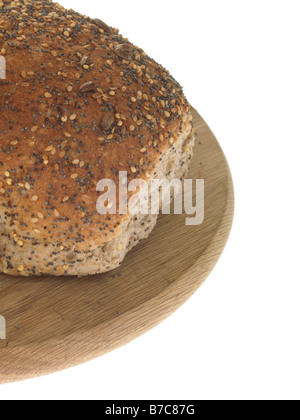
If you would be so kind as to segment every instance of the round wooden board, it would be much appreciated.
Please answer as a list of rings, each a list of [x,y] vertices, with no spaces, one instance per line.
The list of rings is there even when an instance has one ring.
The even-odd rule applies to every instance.
[[[131,251],[120,268],[111,273],[83,278],[12,278],[0,274],[0,314],[6,318],[7,328],[7,340],[0,340],[0,383],[16,381],[52,373],[88,361],[127,343],[157,325],[181,306],[202,284],[217,262],[227,241],[232,224],[234,205],[233,185],[229,168],[224,155],[217,141],[207,125],[195,110],[193,110],[194,124],[197,135],[194,158],[191,167],[189,178],[205,180],[205,220],[201,226],[185,226],[185,215],[160,216],[158,225],[150,237]]]

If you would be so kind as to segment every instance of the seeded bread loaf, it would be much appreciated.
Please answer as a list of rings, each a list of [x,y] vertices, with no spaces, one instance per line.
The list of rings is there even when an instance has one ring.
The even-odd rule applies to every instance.
[[[46,0],[0,0],[0,53],[6,59],[6,80],[0,80],[0,271],[12,275],[86,275],[109,271],[119,265],[132,247],[150,234],[155,225],[157,216],[109,215],[98,215],[96,204],[99,194],[95,188],[100,179],[112,179],[118,187],[118,171],[128,171],[128,181],[137,178],[149,182],[154,178],[183,178],[187,172],[194,144],[190,108],[180,86],[163,67],[147,56],[145,52],[122,37],[117,30],[110,27],[100,20],[86,17]]]

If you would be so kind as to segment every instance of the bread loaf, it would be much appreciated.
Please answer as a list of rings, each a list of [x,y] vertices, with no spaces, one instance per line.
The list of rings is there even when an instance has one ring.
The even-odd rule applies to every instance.
[[[118,171],[127,171],[129,181],[136,178],[149,182],[155,178],[183,178],[187,172],[194,143],[190,109],[181,87],[163,67],[101,20],[88,18],[48,0],[0,0],[0,53],[6,60],[6,80],[0,80],[0,271],[12,275],[86,275],[109,271],[119,266],[130,249],[150,234],[156,223],[157,215],[98,215],[96,204],[99,195],[95,188],[99,180],[109,178],[118,185]]]

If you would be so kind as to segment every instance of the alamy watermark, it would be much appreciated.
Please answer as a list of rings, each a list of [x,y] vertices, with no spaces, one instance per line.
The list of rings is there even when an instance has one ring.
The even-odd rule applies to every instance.
[[[4,56],[0,55],[0,79],[6,79],[6,61]]]
[[[185,219],[186,225],[201,225],[204,220],[204,190],[205,182],[201,179],[194,180],[190,179],[181,180],[176,178],[171,181],[164,179],[152,179],[149,183],[142,179],[134,179],[128,183],[128,173],[122,170],[119,174],[118,189],[116,184],[113,180],[107,179],[100,180],[97,185],[97,191],[101,193],[96,205],[98,213],[102,215],[108,214],[113,215],[124,215],[128,214],[135,215],[158,215],[161,209],[163,214],[171,214],[171,207],[172,198],[174,198],[174,214],[179,215],[185,213],[188,217]],[[193,194],[193,188],[195,185],[195,194]]]
[[[0,340],[6,340],[6,321],[4,317],[0,315]]]

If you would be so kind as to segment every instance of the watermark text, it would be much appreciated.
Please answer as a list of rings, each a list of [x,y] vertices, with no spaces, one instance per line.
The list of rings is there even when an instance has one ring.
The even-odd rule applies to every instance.
[[[101,193],[96,203],[97,211],[100,215],[110,214],[111,215],[124,215],[128,214],[135,215],[158,215],[161,210],[163,214],[171,214],[171,205],[173,197],[174,199],[174,214],[178,215],[185,214],[190,217],[186,217],[186,225],[201,225],[204,220],[204,193],[205,182],[201,179],[194,180],[190,179],[181,180],[177,179],[170,180],[166,179],[152,179],[149,183],[142,179],[134,179],[128,183],[128,175],[126,171],[120,171],[119,176],[118,187],[113,180],[107,179],[100,180],[97,185],[97,192]]]
[[[6,80],[6,61],[4,56],[0,55],[0,79],[4,80],[5,78]]]
[[[6,340],[6,321],[4,317],[0,315],[0,340]]]

